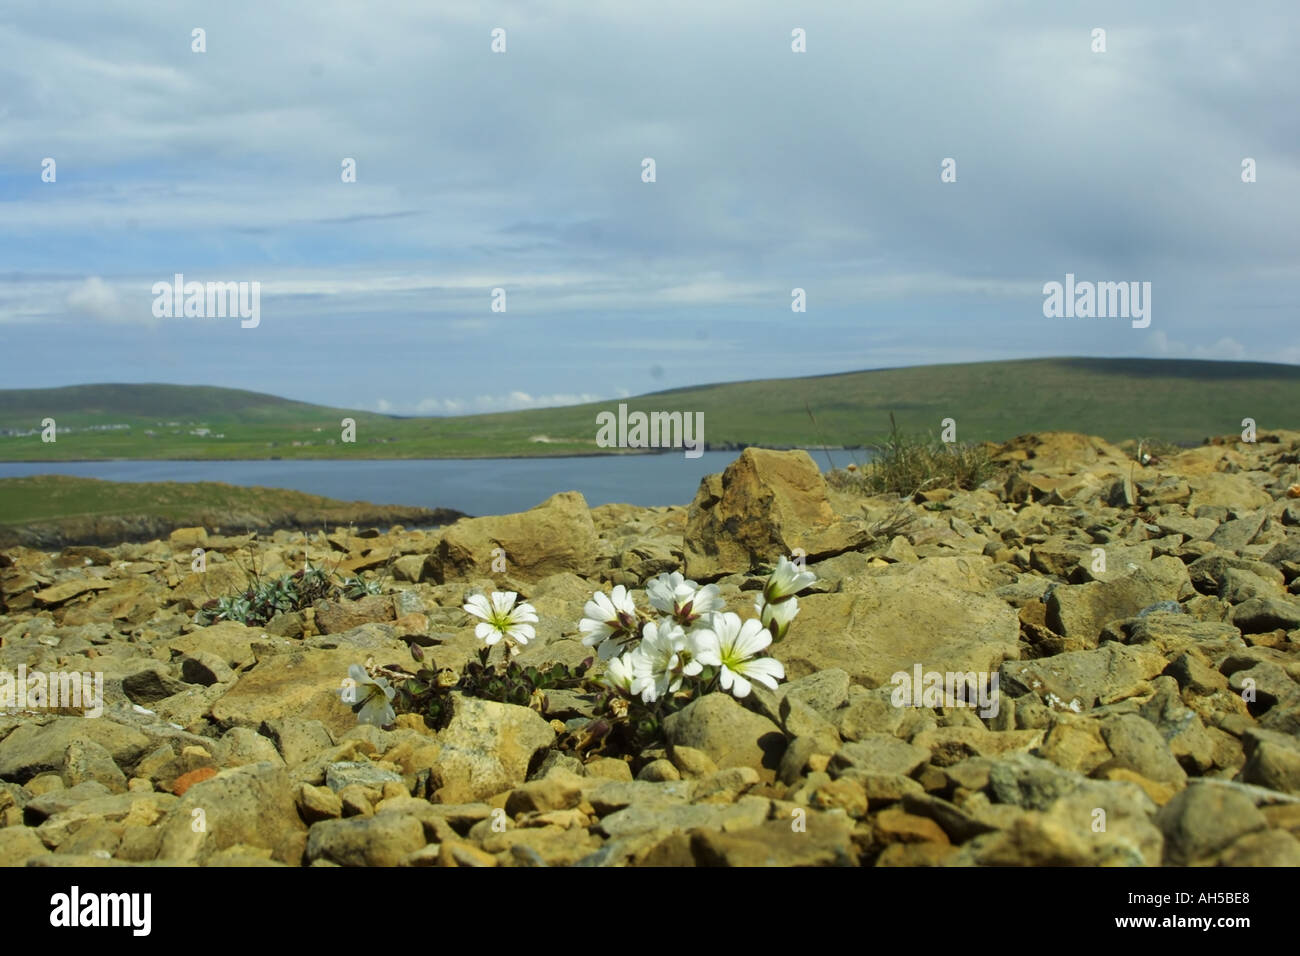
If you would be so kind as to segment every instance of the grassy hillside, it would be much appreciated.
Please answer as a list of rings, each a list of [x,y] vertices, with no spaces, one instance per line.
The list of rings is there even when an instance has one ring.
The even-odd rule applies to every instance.
[[[891,410],[904,431],[937,433],[944,417],[956,419],[958,440],[1001,440],[1030,431],[1070,430],[1121,440],[1141,436],[1194,444],[1209,435],[1239,433],[1243,417],[1255,418],[1259,428],[1300,427],[1300,367],[1263,363],[1168,360],[1063,358],[874,370],[815,377],[720,384],[659,392],[627,400],[630,410],[704,412],[704,438],[712,448],[751,444],[782,446],[821,444],[862,446],[886,432]],[[119,458],[383,458],[472,457],[601,453],[595,442],[597,412],[617,409],[618,400],[568,407],[449,418],[401,418],[308,405],[250,392],[205,387],[112,385],[40,390],[0,390],[0,428],[39,429],[42,417],[54,417],[62,430],[56,443],[42,443],[39,435],[0,438],[0,460],[53,460]],[[356,444],[340,443],[340,420],[347,415],[357,420]],[[131,427],[112,431],[79,430],[113,424]],[[209,436],[190,434],[207,427]]]
[[[59,388],[0,390],[0,428],[31,427],[43,417],[66,418],[79,424],[106,424],[124,421],[202,420],[216,424],[235,422],[250,424],[316,421],[334,409],[249,391],[207,386],[94,384]]]

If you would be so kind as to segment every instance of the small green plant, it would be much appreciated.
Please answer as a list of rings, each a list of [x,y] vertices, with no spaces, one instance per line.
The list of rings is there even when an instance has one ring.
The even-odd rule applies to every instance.
[[[377,580],[366,580],[361,574],[356,576],[345,578],[342,583],[341,588],[343,595],[350,599],[358,599],[368,596],[382,594],[382,583]]]
[[[478,661],[471,661],[458,676],[450,670],[436,671],[424,666],[411,675],[393,667],[368,669],[373,677],[392,680],[396,693],[393,705],[396,713],[419,713],[431,727],[442,728],[450,716],[449,695],[453,691],[481,699],[546,710],[545,691],[556,689],[597,689],[588,677],[592,659],[571,668],[557,662],[547,669],[521,665],[512,659],[500,664],[488,664],[490,647],[483,647]],[[412,645],[412,657],[423,660],[423,651]]]
[[[826,477],[832,487],[868,494],[892,493],[909,497],[924,489],[944,487],[959,490],[973,490],[993,475],[996,469],[985,446],[942,442],[903,434],[890,413],[891,432],[888,436],[871,447],[876,456],[864,467],[834,471]]]
[[[233,596],[224,596],[211,600],[204,605],[199,614],[200,623],[208,624],[224,620],[247,624],[251,609],[251,600],[244,594]]]
[[[263,626],[278,614],[299,611],[314,604],[318,600],[345,593],[346,581],[343,587],[334,584],[328,572],[310,565],[305,569],[275,578],[263,578],[255,573],[250,574],[250,586],[240,594],[215,598],[205,603],[196,616],[197,623],[207,625],[220,621],[236,621],[250,627]]]
[[[458,687],[464,692],[483,699],[526,706],[534,702],[534,695],[549,689],[575,689],[581,687],[592,662],[590,658],[573,668],[557,663],[544,671],[532,666],[523,667],[512,659],[499,669],[488,665],[485,660],[470,663],[462,675]]]

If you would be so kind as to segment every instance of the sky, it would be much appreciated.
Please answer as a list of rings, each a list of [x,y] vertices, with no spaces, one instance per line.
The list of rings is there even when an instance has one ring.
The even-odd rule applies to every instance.
[[[316,403],[397,414],[456,414],[601,400],[696,384],[910,365],[1068,355],[1208,358],[1300,363],[1300,40],[1300,7],[1293,0],[1233,2],[776,2],[764,0],[531,0],[515,3],[468,0],[235,0],[146,4],[133,0],[5,0],[0,30],[0,389],[106,382],[160,382],[245,388]],[[1151,322],[1044,316],[1044,283],[1078,281],[1151,282]],[[181,273],[187,281],[260,283],[257,326],[230,317],[154,316],[154,285]],[[792,312],[792,289],[804,289],[806,312]],[[945,159],[955,160],[956,182],[941,181]],[[493,311],[493,289],[505,290],[505,311]],[[1245,159],[1254,159],[1255,182],[1242,182]]]

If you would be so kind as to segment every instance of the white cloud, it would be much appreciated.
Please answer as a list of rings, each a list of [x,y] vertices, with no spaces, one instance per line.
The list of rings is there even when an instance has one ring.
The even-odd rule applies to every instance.
[[[413,414],[438,415],[460,415],[535,408],[556,407],[590,403],[602,400],[605,396],[587,393],[560,393],[536,395],[517,390],[505,394],[495,395],[481,395],[464,398],[426,398],[417,403],[413,410]]]
[[[1150,333],[1148,340],[1152,351],[1157,357],[1208,359],[1213,360],[1245,360],[1250,357],[1246,346],[1231,337],[1223,337],[1210,345],[1190,345],[1184,342],[1172,339],[1162,330],[1157,330]],[[1257,359],[1264,361],[1276,361],[1276,356]]]
[[[1242,360],[1247,358],[1247,349],[1243,344],[1230,337],[1223,337],[1207,349],[1199,346],[1194,350],[1197,357],[1230,360]]]
[[[91,276],[70,290],[65,298],[68,308],[80,314],[100,319],[119,320],[124,317],[124,310],[116,292],[98,276]]]

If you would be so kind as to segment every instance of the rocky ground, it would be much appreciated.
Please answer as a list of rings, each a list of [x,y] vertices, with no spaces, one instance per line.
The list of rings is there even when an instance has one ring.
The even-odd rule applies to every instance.
[[[596,507],[567,492],[524,514],[463,520],[443,530],[215,537],[195,528],[144,544],[0,552],[0,670],[102,672],[104,715],[0,712],[0,865],[1061,865],[1300,865],[1300,497],[1300,433],[1276,432],[1251,443],[1212,443],[1142,467],[1105,441],[1066,433],[1023,437],[997,450],[1005,473],[975,492],[929,487],[907,502],[829,490],[806,454],[749,450],[723,475],[707,478],[689,508]],[[591,706],[580,694],[556,690],[532,708],[458,696],[443,730],[404,714],[390,730],[360,724],[337,694],[349,667],[367,659],[412,668],[411,642],[434,668],[461,669],[480,647],[462,603],[473,590],[517,590],[542,619],[520,662],[578,664],[590,655],[576,628],[594,588],[637,587],[664,570],[718,583],[731,608],[747,614],[764,567],[800,548],[817,576],[786,639],[772,648],[789,677],[775,693],[759,688],[742,703],[718,693],[701,697],[665,721],[663,746],[626,757],[562,747]],[[231,621],[199,627],[195,613],[209,598],[242,590],[251,559],[263,576],[291,572],[310,560],[350,574],[389,568],[382,595],[325,601],[253,629]],[[962,706],[896,706],[892,674],[924,672],[996,672],[1000,690],[995,716]],[[193,548],[206,548],[206,571],[191,571]]]

